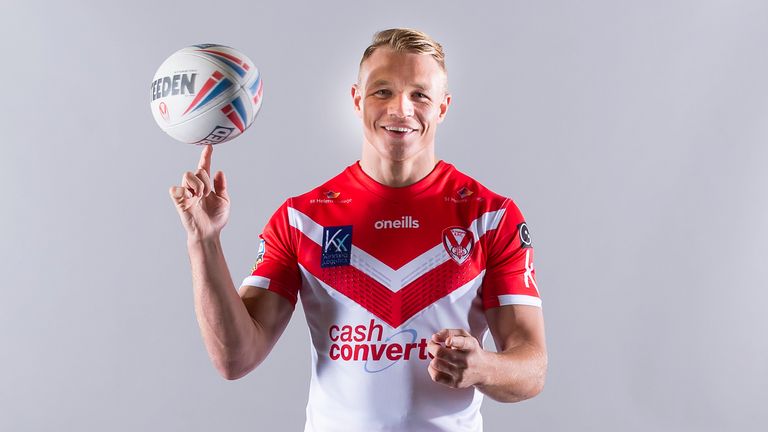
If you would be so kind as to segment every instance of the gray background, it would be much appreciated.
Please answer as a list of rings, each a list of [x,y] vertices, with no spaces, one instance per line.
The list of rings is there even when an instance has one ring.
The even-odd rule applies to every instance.
[[[264,105],[256,123],[243,137],[215,149],[213,164],[228,174],[233,202],[231,219],[222,237],[228,262],[238,285],[253,263],[260,227],[286,196],[303,193],[359,158],[362,135],[348,96],[360,56],[375,30],[408,25],[428,32],[445,46],[453,103],[438,133],[438,155],[497,191],[514,198],[527,217],[537,250],[537,273],[544,301],[550,358],[547,386],[538,398],[518,404],[483,403],[487,430],[764,431],[768,354],[764,311],[767,299],[768,199],[765,195],[768,116],[768,3],[761,1],[654,1],[462,2],[458,1],[320,2],[72,2],[40,4],[2,0],[0,27],[4,50],[2,65],[2,169],[0,343],[0,431],[301,430],[309,380],[309,337],[300,308],[268,361],[245,378],[231,383],[218,376],[207,357],[195,321],[185,237],[167,192],[198,159],[199,149],[174,142],[156,127],[149,110],[149,85],[156,68],[171,52],[193,43],[222,42],[246,52],[261,69],[265,82]]]

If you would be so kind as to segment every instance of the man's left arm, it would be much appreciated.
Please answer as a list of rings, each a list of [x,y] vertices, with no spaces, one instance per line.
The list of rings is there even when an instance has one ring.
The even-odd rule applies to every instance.
[[[543,388],[547,366],[547,355],[542,311],[540,307],[524,305],[507,305],[486,310],[486,319],[499,352],[491,352],[482,349],[479,341],[464,329],[445,329],[433,335],[429,345],[429,352],[433,357],[427,370],[434,381],[455,388],[462,388],[473,386],[493,399],[502,402],[515,402],[531,398],[540,393]]]

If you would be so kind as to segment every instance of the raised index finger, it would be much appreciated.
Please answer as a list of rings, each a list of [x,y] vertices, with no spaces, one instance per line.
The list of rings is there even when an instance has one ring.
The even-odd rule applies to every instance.
[[[198,169],[202,169],[206,171],[210,176],[210,169],[213,147],[211,144],[207,144],[203,150],[199,162]]]

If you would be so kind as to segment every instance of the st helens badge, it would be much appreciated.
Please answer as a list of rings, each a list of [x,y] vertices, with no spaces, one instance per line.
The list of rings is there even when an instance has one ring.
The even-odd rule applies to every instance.
[[[469,257],[472,251],[474,244],[474,235],[472,232],[460,227],[448,227],[443,232],[443,244],[450,257],[459,265],[463,264]]]

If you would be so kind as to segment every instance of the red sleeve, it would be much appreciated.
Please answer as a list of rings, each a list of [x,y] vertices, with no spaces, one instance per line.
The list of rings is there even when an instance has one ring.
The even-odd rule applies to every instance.
[[[250,276],[243,281],[242,286],[248,285],[263,288],[277,293],[285,297],[295,306],[299,289],[301,285],[301,278],[297,262],[297,256],[295,247],[296,243],[293,230],[289,224],[288,211],[289,199],[273,214],[260,235],[260,243],[254,267]]]
[[[529,230],[522,214],[512,200],[507,199],[502,206],[503,211],[496,229],[489,232],[487,249],[486,270],[481,291],[484,309],[513,304],[519,304],[541,306],[541,302],[535,278],[535,271],[533,265],[534,252]]]

